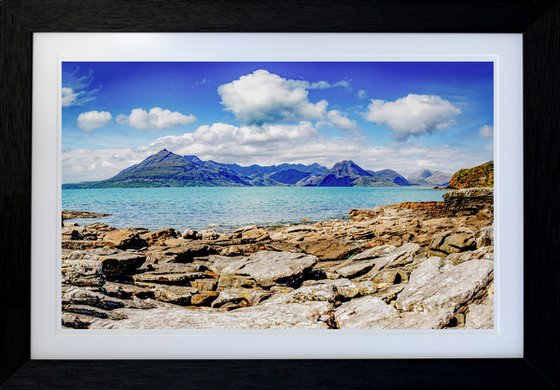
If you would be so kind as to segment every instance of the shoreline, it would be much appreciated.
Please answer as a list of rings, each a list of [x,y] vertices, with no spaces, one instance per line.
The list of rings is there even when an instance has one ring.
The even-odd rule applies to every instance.
[[[116,229],[100,222],[78,225],[66,222],[62,228],[63,326],[75,328],[356,328],[412,328],[416,329],[460,327],[491,328],[493,304],[493,189],[467,189],[447,192],[441,202],[408,202],[365,209],[351,209],[347,218],[272,227],[244,226],[217,233],[214,229],[177,231],[171,228],[154,230],[127,228]]]

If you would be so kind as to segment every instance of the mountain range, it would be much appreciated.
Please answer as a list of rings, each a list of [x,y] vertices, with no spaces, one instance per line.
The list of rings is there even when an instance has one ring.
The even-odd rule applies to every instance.
[[[412,173],[408,175],[407,179],[412,185],[431,186],[447,186],[453,174],[439,171],[434,171],[427,169],[422,169]]]
[[[395,171],[387,169],[378,171],[365,170],[350,160],[339,161],[331,169],[316,163],[310,165],[285,163],[280,165],[264,166],[255,164],[247,166],[229,163],[221,163],[210,160],[204,161],[193,155],[181,156],[164,149],[139,163],[128,167],[109,179],[97,181],[63,184],[63,189],[94,188],[147,187],[223,186],[341,186],[345,187],[354,186],[368,187],[377,186],[442,185],[449,180],[443,172],[424,170],[409,180]]]

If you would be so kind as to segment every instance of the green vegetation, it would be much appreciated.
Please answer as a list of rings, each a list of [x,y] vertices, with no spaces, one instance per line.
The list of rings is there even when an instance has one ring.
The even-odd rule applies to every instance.
[[[494,161],[490,161],[483,164],[472,168],[459,170],[451,178],[448,188],[452,189],[456,189],[480,187],[493,187],[494,183]]]

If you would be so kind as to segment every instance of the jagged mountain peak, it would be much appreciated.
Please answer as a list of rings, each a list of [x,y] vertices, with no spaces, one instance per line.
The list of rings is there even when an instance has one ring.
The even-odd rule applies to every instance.
[[[336,175],[337,176],[372,176],[372,174],[362,168],[351,160],[343,160],[336,163],[328,172]]]

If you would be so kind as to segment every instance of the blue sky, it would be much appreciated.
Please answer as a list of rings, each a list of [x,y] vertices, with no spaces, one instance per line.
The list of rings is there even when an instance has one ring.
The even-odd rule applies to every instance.
[[[226,162],[272,164],[287,162],[320,163],[330,166],[341,159],[351,159],[365,168],[374,170],[390,168],[405,174],[423,168],[452,172],[458,169],[475,165],[492,159],[493,113],[493,64],[489,62],[345,62],[334,63],[316,62],[226,62],[65,62],[62,66],[62,137],[64,182],[103,179],[165,147],[178,154],[197,154],[200,158]]]

